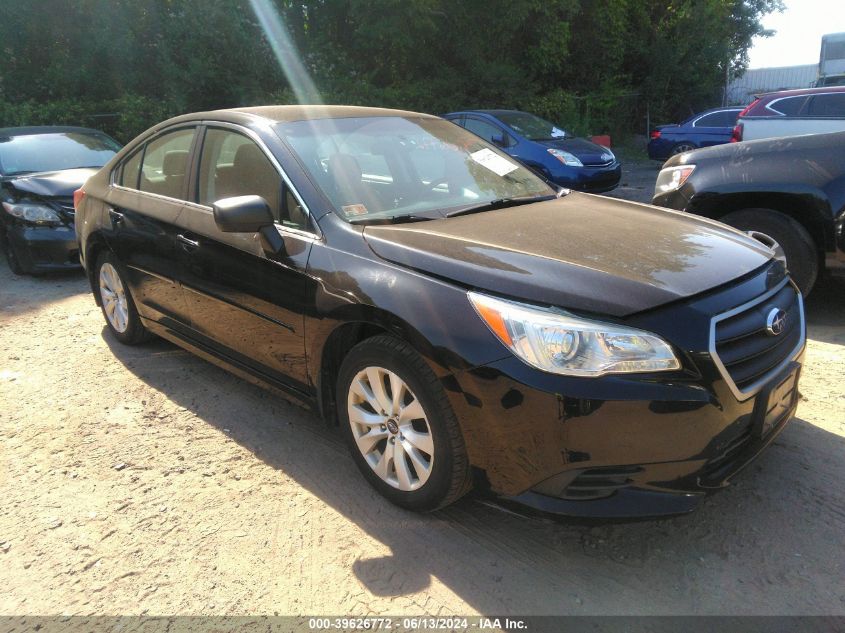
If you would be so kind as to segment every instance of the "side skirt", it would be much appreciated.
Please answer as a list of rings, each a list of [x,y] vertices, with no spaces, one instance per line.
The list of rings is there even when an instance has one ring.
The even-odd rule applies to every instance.
[[[232,358],[225,357],[196,340],[189,340],[182,334],[157,322],[140,317],[143,325],[151,332],[173,343],[211,363],[236,375],[240,378],[268,390],[300,407],[319,413],[316,398],[270,377],[260,373]]]

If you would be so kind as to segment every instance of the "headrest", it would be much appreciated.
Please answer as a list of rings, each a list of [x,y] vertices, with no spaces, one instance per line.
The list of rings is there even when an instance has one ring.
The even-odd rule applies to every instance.
[[[181,176],[185,175],[188,155],[188,150],[173,150],[167,152],[164,157],[162,168],[163,174],[166,176]]]
[[[268,162],[263,152],[254,143],[246,143],[238,147],[233,161],[233,165],[237,171],[252,172],[258,170],[260,174],[266,171]]]

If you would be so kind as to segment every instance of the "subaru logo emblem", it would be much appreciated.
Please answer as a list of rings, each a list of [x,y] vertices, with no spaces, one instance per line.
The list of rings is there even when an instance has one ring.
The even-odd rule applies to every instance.
[[[774,308],[767,314],[766,327],[767,333],[772,336],[778,336],[783,333],[786,323],[786,312],[783,310],[778,308]]]

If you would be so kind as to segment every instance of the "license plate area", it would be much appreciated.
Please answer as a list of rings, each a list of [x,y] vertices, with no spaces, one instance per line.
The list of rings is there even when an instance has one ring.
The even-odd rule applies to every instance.
[[[784,417],[790,412],[798,397],[798,379],[800,371],[800,367],[797,363],[792,365],[788,371],[773,382],[773,386],[767,392],[763,392],[758,400],[757,406],[756,435],[763,438],[782,422]]]

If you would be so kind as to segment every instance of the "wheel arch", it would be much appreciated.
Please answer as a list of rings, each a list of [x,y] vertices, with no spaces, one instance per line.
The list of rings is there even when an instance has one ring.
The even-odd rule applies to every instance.
[[[833,249],[833,234],[825,213],[826,204],[819,197],[804,193],[791,193],[756,191],[718,194],[708,194],[694,198],[688,211],[716,220],[720,220],[731,213],[745,209],[767,209],[776,211],[792,219],[805,228],[814,242],[820,262],[824,260],[824,252]]]
[[[104,236],[100,233],[95,232],[89,235],[86,240],[84,250],[84,258],[86,275],[96,303],[99,307],[101,304],[101,299],[96,278],[96,262],[102,252],[110,249]]]
[[[316,385],[317,401],[322,416],[329,425],[337,424],[337,405],[335,395],[335,387],[339,369],[345,357],[354,346],[367,339],[380,335],[390,335],[406,342],[420,355],[438,377],[442,377],[451,373],[439,356],[436,346],[429,341],[415,328],[399,317],[385,310],[369,306],[356,306],[357,309],[347,314],[335,314],[331,320],[333,327],[317,335],[323,342],[310,356],[312,364],[316,360],[317,364],[310,372]],[[313,342],[317,342],[314,337],[309,337]]]

